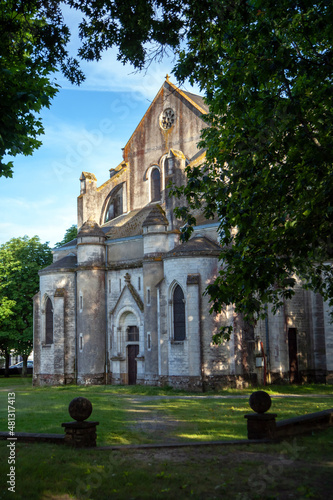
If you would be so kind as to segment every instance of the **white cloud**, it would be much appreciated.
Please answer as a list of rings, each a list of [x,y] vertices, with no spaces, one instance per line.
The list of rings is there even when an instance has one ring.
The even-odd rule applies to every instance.
[[[22,237],[26,235],[30,237],[38,235],[42,242],[49,241],[52,247],[57,242],[62,240],[66,230],[74,223],[76,223],[76,205],[75,200],[71,199],[66,203],[62,202],[58,199],[41,198],[33,202],[26,199],[14,199],[9,198],[1,200],[1,212],[4,213],[3,206],[7,206],[7,208],[10,212],[9,221],[0,223],[0,244],[5,242],[15,237]]]
[[[110,168],[116,167],[120,162],[122,158],[121,148],[125,145],[123,140],[112,139],[103,124],[104,120],[100,120],[100,126],[90,130],[84,127],[79,128],[73,125],[64,123],[59,121],[56,126],[46,127],[46,133],[43,147],[49,149],[49,157],[51,160],[48,165],[48,175],[54,174],[54,182],[61,183],[70,181],[69,179],[77,181],[78,177],[82,171],[88,171],[92,172],[104,182]],[[108,125],[112,124],[109,120]]]
[[[175,64],[176,59],[171,49],[167,50],[162,59],[158,58],[141,71],[135,70],[131,64],[124,64],[117,60],[118,52],[118,48],[114,47],[104,52],[100,61],[81,61],[80,65],[87,79],[78,88],[82,90],[119,92],[129,92],[134,93],[143,98],[153,99],[164,81],[166,74],[169,74],[172,82],[177,84],[175,77],[172,77],[172,70]],[[65,21],[69,26],[71,31],[71,41],[69,48],[72,56],[76,57],[77,51],[81,44],[78,34],[78,25],[82,18],[81,14],[65,5],[63,9]],[[70,89],[77,88],[70,84],[62,75],[58,74],[57,80],[63,89]],[[186,84],[185,87],[189,92],[199,93],[199,87]]]
[[[49,198],[45,199],[40,199],[32,201],[25,199],[21,197],[17,198],[13,198],[9,197],[7,198],[2,197],[0,200],[0,210],[3,214],[6,209],[11,211],[16,210],[35,210],[42,211],[47,207],[52,206],[56,201],[56,197]]]

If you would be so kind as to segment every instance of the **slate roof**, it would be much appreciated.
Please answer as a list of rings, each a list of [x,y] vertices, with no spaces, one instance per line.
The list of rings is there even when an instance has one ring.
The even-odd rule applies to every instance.
[[[61,246],[62,247],[57,247],[52,250],[56,251],[61,250],[63,249],[67,249],[65,248],[75,246],[77,245],[77,238],[76,238],[72,240]]]
[[[155,205],[150,211],[148,215],[142,225],[144,226],[161,225],[167,225],[169,224],[164,211],[159,205]]]
[[[79,231],[77,236],[79,237],[86,236],[102,236],[104,237],[105,235],[103,231],[97,223],[93,220],[87,220],[82,226]]]
[[[204,236],[197,236],[192,238],[186,242],[181,244],[177,246],[172,250],[166,253],[163,258],[181,257],[183,255],[192,255],[196,254],[203,255],[219,255],[221,248],[220,246],[211,240]]]
[[[206,111],[208,112],[209,107],[207,105],[204,101],[203,97],[199,95],[188,92],[183,90],[182,92],[190,99]]]
[[[40,271],[39,274],[43,274],[45,272],[53,271],[70,270],[74,270],[77,265],[77,256],[71,253],[48,266]]]
[[[104,224],[101,228],[106,235],[108,239],[114,239],[130,237],[142,235],[142,226],[144,222],[153,208],[151,205],[148,205],[142,209],[132,211],[128,213],[118,217]]]

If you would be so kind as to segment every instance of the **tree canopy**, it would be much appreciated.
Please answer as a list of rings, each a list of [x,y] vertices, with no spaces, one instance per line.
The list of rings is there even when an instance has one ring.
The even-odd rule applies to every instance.
[[[252,322],[265,315],[265,304],[272,303],[274,312],[294,293],[296,280],[300,280],[303,287],[319,292],[333,305],[332,243],[333,203],[333,96],[332,92],[333,74],[333,4],[328,1],[284,1],[222,2],[218,8],[203,10],[203,24],[191,33],[187,50],[181,52],[176,73],[181,77],[189,76],[205,90],[210,111],[208,118],[210,125],[203,133],[201,147],[207,148],[207,161],[201,167],[187,168],[188,185],[181,190],[186,196],[190,206],[177,212],[188,221],[183,229],[185,237],[189,236],[195,222],[190,214],[191,209],[203,206],[206,217],[219,216],[222,266],[217,279],[207,289],[214,311],[220,312],[226,304],[234,304],[236,311]],[[221,333],[228,336],[231,330],[227,328]],[[214,339],[218,341],[224,336],[219,335]]]
[[[32,299],[39,289],[39,280],[38,271],[52,262],[52,253],[47,243],[41,243],[38,236],[29,239],[26,235],[22,238],[14,238],[0,246],[0,350],[5,353],[13,349],[16,353],[27,357],[33,348],[33,310]]]
[[[124,62],[130,62],[137,68],[142,68],[147,60],[147,53],[151,59],[163,53],[163,48],[167,45],[176,48],[179,40],[178,31],[183,23],[178,19],[182,8],[172,0],[153,1],[149,0],[127,1],[120,0],[106,1],[92,0],[87,2],[46,0],[32,0],[24,1],[0,0],[0,176],[13,177],[13,158],[18,154],[29,155],[42,144],[39,136],[45,132],[39,114],[43,107],[49,107],[51,101],[57,92],[58,86],[55,81],[55,71],[61,71],[72,83],[79,84],[85,79],[79,65],[80,60],[99,60],[103,51],[113,46],[118,46],[119,51],[118,59]],[[75,58],[71,56],[69,48],[71,34],[62,10],[63,6],[70,7],[82,13],[82,20],[79,24],[79,33],[81,44]],[[154,42],[155,46],[149,49],[144,45],[148,42]]]
[[[199,85],[205,94],[210,111],[207,117],[209,127],[204,130],[200,147],[207,149],[207,161],[201,167],[187,168],[188,183],[181,193],[186,196],[189,206],[178,211],[185,221],[184,237],[188,237],[195,222],[189,211],[201,206],[206,216],[218,215],[220,221],[221,253],[222,268],[216,281],[208,287],[214,311],[219,312],[224,304],[235,304],[235,310],[252,322],[265,313],[265,303],[272,302],[275,310],[294,293],[296,277],[302,280],[303,285],[321,293],[332,305],[333,295],[331,234],[333,218],[332,128],[333,6],[331,0],[279,0],[154,0],[119,0],[79,2],[68,0],[64,4],[82,12],[83,19],[79,26],[81,42],[77,57],[88,60],[100,58],[103,50],[115,45],[119,48],[118,59],[140,69],[169,47],[175,54],[175,74],[181,83],[187,79]],[[43,77],[47,88],[51,67],[59,67],[72,81],[81,82],[83,77],[76,60],[69,57],[67,48],[70,34],[61,13],[59,2],[50,1],[0,2],[2,10],[11,21],[6,5],[19,14],[25,8],[24,17],[17,17],[26,41],[16,60],[10,53],[8,66],[31,65],[31,61],[36,61],[36,71],[31,71],[39,83]],[[28,121],[22,141],[14,129],[13,145],[24,143],[24,136],[35,138],[39,130]],[[21,38],[5,24],[4,33],[10,33],[14,49]],[[15,112],[21,125],[26,115],[20,108]],[[6,140],[0,152],[22,150],[9,147]],[[53,91],[49,90],[43,94],[47,105]],[[2,56],[8,45],[2,41],[0,47]],[[0,129],[1,137],[8,122],[7,117]],[[39,73],[45,61],[44,74]],[[1,74],[6,76],[6,65]]]
[[[58,248],[73,240],[77,237],[77,225],[73,224],[70,228],[67,229],[63,238],[61,241],[56,243],[54,247]]]

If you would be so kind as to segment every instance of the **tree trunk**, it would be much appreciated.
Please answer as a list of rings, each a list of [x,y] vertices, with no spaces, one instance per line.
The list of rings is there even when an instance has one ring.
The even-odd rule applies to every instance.
[[[27,375],[27,363],[28,355],[26,354],[22,354],[23,360],[22,374],[21,375],[22,377],[26,377]]]
[[[9,367],[10,355],[7,349],[5,351],[5,366],[4,377],[8,378],[9,376]]]

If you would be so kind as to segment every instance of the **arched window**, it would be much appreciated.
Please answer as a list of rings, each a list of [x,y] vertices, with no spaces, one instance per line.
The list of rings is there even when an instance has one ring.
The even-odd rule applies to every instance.
[[[181,287],[177,284],[173,293],[173,315],[174,337],[174,341],[181,341],[185,340],[186,333],[185,320],[185,307],[184,294]]]
[[[106,211],[105,216],[105,221],[103,222],[107,222],[123,214],[123,187],[122,185],[117,188],[116,187],[110,198]]]
[[[52,344],[53,342],[53,309],[51,300],[48,298],[46,303],[45,314],[45,343],[48,344]]]
[[[161,185],[160,172],[158,168],[153,168],[153,169],[151,173],[151,202],[159,201],[161,198]]]

